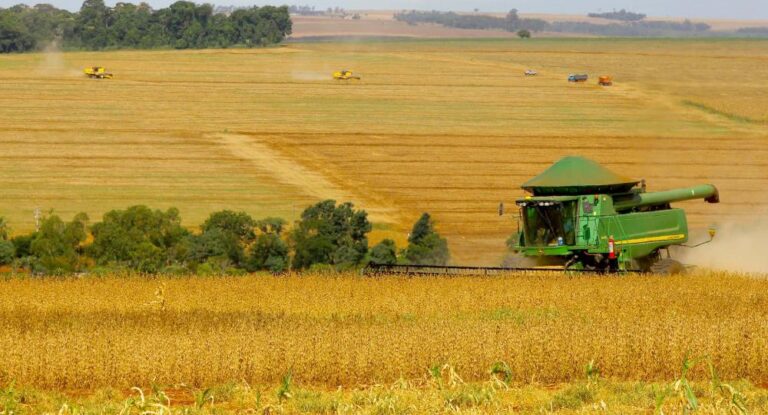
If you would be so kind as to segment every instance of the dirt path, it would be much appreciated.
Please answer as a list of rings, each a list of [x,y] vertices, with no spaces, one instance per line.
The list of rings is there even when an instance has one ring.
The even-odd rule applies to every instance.
[[[384,206],[350,189],[355,187],[337,183],[337,178],[331,178],[320,169],[310,165],[305,165],[306,157],[297,157],[293,154],[286,154],[274,146],[270,145],[264,140],[251,135],[237,134],[218,134],[213,136],[235,156],[250,161],[261,170],[268,172],[279,182],[296,188],[302,193],[320,200],[333,199],[339,202],[352,201],[355,205],[364,209],[368,212],[373,222],[400,225],[400,214],[391,206]]]

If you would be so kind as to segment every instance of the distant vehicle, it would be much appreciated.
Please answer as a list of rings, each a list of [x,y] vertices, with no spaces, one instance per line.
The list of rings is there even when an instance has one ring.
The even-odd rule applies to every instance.
[[[529,69],[524,72],[525,76],[535,76],[537,75],[537,71],[530,69]]]
[[[362,78],[358,75],[355,75],[352,71],[348,70],[341,70],[333,73],[333,78],[336,80],[349,80],[353,79],[355,80],[359,80]]]
[[[610,86],[613,84],[611,76],[604,75],[599,77],[598,84],[602,86]]]
[[[568,77],[568,82],[586,82],[588,79],[588,75],[586,74],[570,74]]]
[[[112,79],[114,74],[106,72],[105,67],[96,66],[88,67],[84,69],[85,75],[93,79]]]

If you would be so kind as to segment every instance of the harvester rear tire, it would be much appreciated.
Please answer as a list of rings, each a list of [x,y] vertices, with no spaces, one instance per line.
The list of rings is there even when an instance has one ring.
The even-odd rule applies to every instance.
[[[652,273],[660,275],[674,275],[683,274],[685,271],[685,267],[679,262],[673,259],[669,258],[665,258],[658,261],[652,265],[651,264],[650,270]]]

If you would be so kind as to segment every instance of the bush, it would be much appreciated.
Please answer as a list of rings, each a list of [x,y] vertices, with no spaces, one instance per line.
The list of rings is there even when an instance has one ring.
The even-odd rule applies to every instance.
[[[22,258],[31,256],[31,244],[36,235],[35,233],[30,234],[17,236],[11,239],[15,249],[15,256],[18,258]]]
[[[384,239],[371,249],[370,254],[369,262],[381,265],[393,265],[397,263],[396,249],[396,245],[394,241],[390,239]]]
[[[425,212],[415,224],[408,239],[409,243],[408,247],[404,250],[403,255],[406,261],[411,264],[428,265],[446,265],[450,259],[450,254],[448,248],[446,239],[441,237],[434,229],[434,224],[429,214]]]
[[[0,265],[5,265],[10,264],[13,260],[15,256],[15,249],[14,245],[11,241],[5,240],[0,240]]]
[[[257,237],[255,242],[251,247],[249,256],[246,263],[246,269],[251,272],[261,270],[267,270],[273,273],[281,273],[287,271],[289,264],[289,252],[288,245],[275,234],[262,234]]]

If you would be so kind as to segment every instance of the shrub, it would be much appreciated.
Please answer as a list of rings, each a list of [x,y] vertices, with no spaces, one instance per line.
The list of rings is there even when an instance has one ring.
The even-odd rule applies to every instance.
[[[289,261],[289,251],[288,246],[278,235],[270,233],[258,235],[255,242],[251,247],[249,255],[246,264],[247,271],[268,270],[273,273],[282,273],[288,269]]]
[[[424,265],[446,265],[450,259],[450,255],[446,239],[440,236],[434,229],[434,224],[429,214],[425,212],[414,225],[408,240],[409,244],[402,254],[408,263]]]
[[[5,265],[10,264],[13,260],[15,256],[15,249],[14,245],[11,241],[5,240],[0,240],[0,265]]]
[[[384,239],[372,248],[370,252],[370,256],[369,260],[371,263],[383,265],[393,265],[397,263],[396,248],[395,242],[390,239]]]

